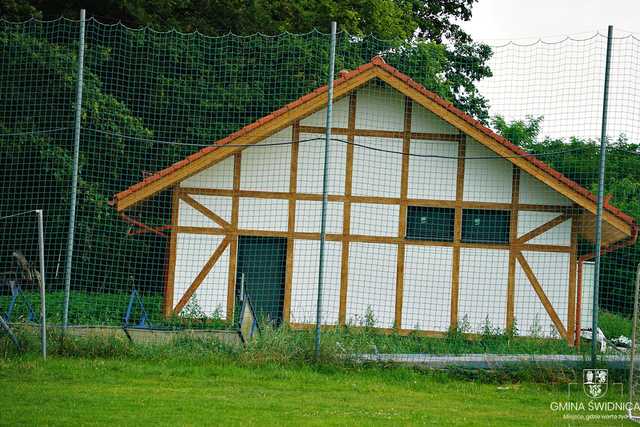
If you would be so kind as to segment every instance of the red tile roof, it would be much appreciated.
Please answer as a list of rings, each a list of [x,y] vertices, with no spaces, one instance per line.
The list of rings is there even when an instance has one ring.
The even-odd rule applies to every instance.
[[[334,81],[334,88],[364,72],[374,67],[379,67],[403,82],[442,107],[509,149],[516,156],[521,156],[535,166],[551,175],[559,181],[594,202],[597,200],[593,193],[565,176],[542,161],[532,156],[524,150],[493,131],[480,122],[412,79],[392,66],[386,63],[382,57],[376,56],[371,61],[351,71],[340,70],[338,79]],[[308,101],[326,93],[328,87],[324,85],[262,118],[246,126],[209,146],[166,168],[121,192],[116,194],[111,202],[114,203],[130,194],[135,192],[166,175],[170,174],[197,159],[215,150],[220,146],[230,143],[240,137]],[[635,236],[636,225],[633,218],[610,204],[605,203],[605,209],[633,227]]]

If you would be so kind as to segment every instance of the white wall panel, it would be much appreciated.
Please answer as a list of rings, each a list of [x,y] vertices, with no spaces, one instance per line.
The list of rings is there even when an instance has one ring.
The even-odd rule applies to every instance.
[[[521,172],[519,192],[519,202],[522,204],[531,204],[554,205],[570,206],[573,203],[568,199],[545,184],[525,172]]]
[[[300,140],[298,158],[297,185],[297,192],[302,193],[322,194],[323,176],[324,148],[324,136],[317,134],[300,134]],[[329,194],[336,194],[340,195],[344,194],[344,189],[346,157],[346,144],[341,142],[334,141],[330,143],[329,176]]]
[[[232,201],[232,197],[219,196],[197,195],[191,195],[191,197],[200,203],[213,212],[221,217],[228,222],[231,222]]]
[[[452,142],[412,140],[410,147],[411,154],[423,156],[432,155],[454,157],[450,159],[410,156],[409,161],[409,169],[408,198],[425,199],[455,200],[456,196],[457,163],[458,143]]]
[[[250,229],[276,231],[287,231],[288,227],[288,200],[276,199],[269,199],[247,198],[240,198],[239,209],[239,228],[244,229]]]
[[[527,233],[544,224],[552,220],[561,215],[561,213],[555,212],[548,212],[526,211],[518,211],[518,231],[517,235],[520,237]]]
[[[196,227],[214,227],[218,229],[219,225],[192,207],[182,200],[179,200],[179,204],[178,223],[179,226]]]
[[[582,268],[583,273],[582,276],[582,296],[580,313],[581,311],[581,329],[590,328],[592,327],[593,292],[594,270],[595,266],[593,261],[588,262],[584,262]]]
[[[177,235],[176,250],[176,260],[174,282],[173,306],[175,307],[220,243],[224,236],[199,235],[180,233]],[[217,262],[201,284],[190,301],[180,314],[184,316],[189,316],[190,312],[195,315],[199,309],[208,316],[218,316],[224,320],[226,313],[226,308],[228,277],[229,255],[229,248],[227,247]]]
[[[505,250],[481,249],[462,248],[460,255],[459,302],[458,322],[467,322],[470,328],[468,332],[481,333],[487,321],[487,319],[492,328],[506,329],[506,310],[508,275],[508,266],[509,252]]]
[[[552,245],[571,246],[571,219],[569,219],[547,231],[541,235],[532,239],[527,243],[536,244],[543,244]]]
[[[186,179],[180,183],[180,187],[205,188],[228,189],[233,189],[234,159],[232,155],[218,163]]]
[[[528,241],[528,243],[535,244],[544,244],[553,245],[570,246],[571,242],[571,219],[569,219],[538,236]],[[552,220],[561,215],[560,213],[546,212],[520,211],[518,214],[518,238],[530,231]]]
[[[291,294],[291,302],[290,321],[296,323],[315,324],[316,320],[319,255],[319,241],[303,240],[294,241],[293,276]],[[326,242],[325,249],[325,263],[323,289],[322,318],[322,324],[336,324],[338,320],[340,293],[341,256],[342,243],[338,242]]]
[[[304,201],[298,200],[296,203],[296,232],[310,232],[319,233],[321,225],[322,201]],[[343,202],[329,202],[326,217],[326,229],[328,234],[341,234],[343,221]]]
[[[357,195],[389,197],[399,197],[402,165],[402,154],[382,152],[374,149],[389,150],[402,153],[402,139],[367,137],[355,136],[355,143],[363,145],[354,147],[352,186],[352,194]]]
[[[386,236],[396,237],[398,233],[399,211],[399,205],[368,204],[366,203],[351,203],[351,219],[350,226],[351,234],[357,235]]]
[[[348,117],[349,103],[348,96],[346,96],[335,102],[334,101],[332,112],[332,127],[337,128],[346,128],[348,125]],[[326,108],[322,108],[322,109],[301,120],[300,124],[306,126],[313,126],[326,127]]]
[[[240,186],[241,190],[263,191],[285,192],[289,191],[290,162],[291,154],[291,144],[277,145],[271,145],[269,144],[288,143],[292,141],[292,128],[288,127],[258,143],[243,150],[241,160],[241,173]]]
[[[498,155],[470,138],[467,138],[466,147],[466,155],[464,181],[464,201],[472,201],[506,203],[511,203],[512,181],[513,170],[512,165],[509,161],[502,158],[498,158]]]
[[[404,96],[400,93],[388,86],[380,86],[376,84],[369,83],[357,92],[356,123],[356,128],[363,129],[402,131],[404,128]]]
[[[554,308],[565,328],[567,327],[569,275],[569,253],[557,253],[524,251],[523,255],[532,269],[551,304]],[[515,319],[521,335],[530,335],[535,332],[542,336],[558,336],[551,320],[532,287],[521,266],[517,262],[516,271],[515,308]]]
[[[408,244],[405,249],[403,299],[402,318],[402,328],[407,329],[412,329],[434,331],[447,331],[450,324],[450,312],[452,257],[452,248],[442,247],[414,246]]]
[[[348,323],[354,325],[362,325],[369,311],[373,314],[375,321],[373,326],[383,328],[390,328],[394,325],[395,315],[396,260],[397,254],[397,245],[385,244],[351,243],[349,257],[349,282],[347,296],[346,318]]]
[[[414,101],[412,108],[412,132],[435,133],[458,134],[458,130],[436,115],[415,102]]]

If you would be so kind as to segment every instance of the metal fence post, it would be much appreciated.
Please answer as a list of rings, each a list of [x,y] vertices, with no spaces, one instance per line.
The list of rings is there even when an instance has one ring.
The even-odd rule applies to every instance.
[[[73,163],[70,204],[69,217],[69,226],[64,280],[65,280],[63,315],[63,330],[67,329],[68,323],[69,301],[74,239],[75,230],[76,208],[78,174],[79,162],[79,154],[82,101],[83,77],[84,50],[85,44],[85,9],[80,10],[80,27],[78,57],[78,69],[76,91],[76,105],[75,118],[74,141]]]
[[[315,343],[315,352],[316,358],[320,358],[321,317],[322,301],[323,280],[325,256],[326,224],[326,219],[328,203],[329,152],[330,148],[332,121],[333,91],[334,72],[335,64],[336,36],[337,25],[335,21],[331,21],[331,38],[329,58],[328,97],[324,151],[323,180],[323,189],[321,219],[319,261],[319,267],[317,297],[316,330]]]
[[[607,120],[610,71],[613,31],[613,26],[608,26],[606,56],[604,85],[603,102],[600,142],[600,158],[596,216],[595,239],[595,257],[594,276],[593,295],[592,318],[592,334],[591,361],[594,368],[597,361],[598,321],[599,289],[601,258],[602,218],[604,199],[605,171],[606,164]]]
[[[39,264],[40,276],[40,319],[41,347],[43,359],[46,360],[47,356],[47,344],[46,311],[46,290],[45,273],[44,250],[44,239],[43,216],[43,210],[36,210],[36,212],[38,223],[38,234],[39,256],[40,260]]]

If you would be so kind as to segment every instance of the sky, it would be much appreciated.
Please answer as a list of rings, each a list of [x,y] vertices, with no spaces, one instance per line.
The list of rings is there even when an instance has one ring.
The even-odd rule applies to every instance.
[[[473,15],[471,21],[462,25],[476,39],[484,41],[502,41],[506,39],[538,38],[551,39],[558,35],[567,35],[581,33],[593,33],[597,30],[605,34],[608,25],[612,25],[620,30],[640,32],[640,0],[538,0],[534,1],[512,0],[481,0],[473,6]]]
[[[623,134],[635,142],[640,142],[640,63],[640,1],[622,0],[597,1],[593,0],[540,0],[534,1],[480,0],[474,7],[472,20],[461,25],[477,40],[493,46],[494,54],[489,64],[494,76],[479,83],[478,88],[490,101],[490,115],[500,114],[509,120],[522,119],[528,115],[544,117],[542,124],[542,136],[569,138],[573,136],[595,139],[599,138],[601,126],[607,24],[614,26],[609,105],[608,134],[611,139]]]

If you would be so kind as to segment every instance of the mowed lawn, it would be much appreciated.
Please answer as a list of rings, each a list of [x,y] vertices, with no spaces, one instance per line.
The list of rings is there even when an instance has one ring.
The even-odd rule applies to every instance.
[[[452,379],[442,374],[427,374],[405,369],[364,368],[356,369],[240,365],[232,361],[208,361],[101,359],[66,358],[56,357],[44,362],[30,356],[22,359],[0,359],[0,424],[5,425],[273,425],[389,425],[486,426],[626,425],[625,421],[582,422],[562,420],[562,412],[550,410],[551,401],[567,401],[566,385],[509,384],[497,385]]]

